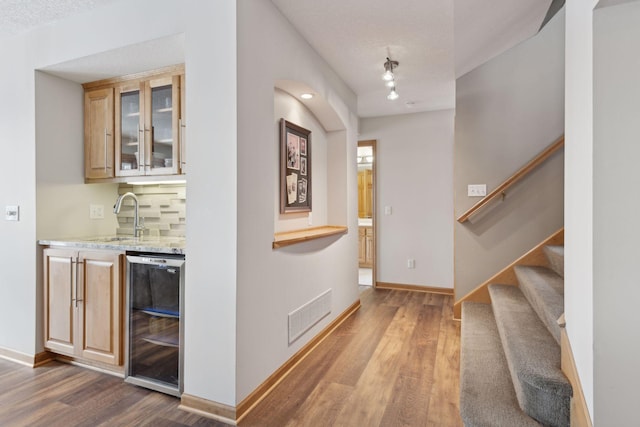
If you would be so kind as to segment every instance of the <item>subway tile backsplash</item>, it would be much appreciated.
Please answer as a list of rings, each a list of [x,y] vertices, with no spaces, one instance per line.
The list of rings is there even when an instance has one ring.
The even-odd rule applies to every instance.
[[[118,192],[119,196],[127,192],[133,192],[138,197],[141,222],[145,228],[144,235],[154,235],[178,237],[185,237],[186,199],[186,184],[168,184],[140,185],[120,184]],[[123,201],[122,209],[118,215],[118,234],[133,235],[134,202],[128,198]]]

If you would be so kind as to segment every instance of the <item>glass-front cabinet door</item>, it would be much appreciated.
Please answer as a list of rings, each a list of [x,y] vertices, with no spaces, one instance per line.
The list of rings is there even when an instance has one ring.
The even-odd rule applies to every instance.
[[[179,76],[174,76],[145,82],[145,96],[148,113],[145,119],[145,136],[148,140],[147,146],[148,150],[145,154],[146,170],[146,175],[163,175],[179,173],[179,148],[178,144],[179,134],[179,113],[180,91]]]
[[[116,99],[116,129],[118,130],[116,134],[116,168],[117,176],[124,176],[143,175],[145,171],[144,164],[144,127],[143,94],[140,84],[120,87]]]
[[[180,173],[180,146],[179,138],[181,131],[179,124],[180,114],[180,75],[172,76],[149,80],[119,87],[116,103],[116,176],[161,175],[172,175]]]

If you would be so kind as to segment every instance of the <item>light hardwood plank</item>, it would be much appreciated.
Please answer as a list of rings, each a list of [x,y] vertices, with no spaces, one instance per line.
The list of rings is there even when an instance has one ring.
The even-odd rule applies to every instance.
[[[49,427],[144,426],[202,426],[221,427],[227,424],[178,410],[179,399],[125,383],[118,377],[75,366],[57,362],[53,362],[34,368],[27,367],[10,361],[0,360],[0,425],[10,427]]]
[[[459,366],[459,323],[452,319],[453,297],[400,290],[372,290],[361,293],[361,309],[341,325],[304,361],[239,423],[239,427],[346,426],[462,426],[458,408]]]
[[[433,379],[434,383],[429,404],[430,411],[426,425],[442,427],[462,425],[459,409],[459,383],[460,361],[460,324],[453,320],[453,307],[450,302],[442,307],[442,313]]]
[[[453,297],[398,290],[372,290],[361,293],[361,308],[344,322],[322,342],[279,384],[239,422],[240,426],[280,427],[287,426],[462,426],[458,408],[459,324],[452,319]],[[127,384],[118,377],[58,362],[53,362],[33,369],[10,361],[0,360],[0,426],[91,426],[208,426],[221,427],[227,424],[178,409],[179,399]]]

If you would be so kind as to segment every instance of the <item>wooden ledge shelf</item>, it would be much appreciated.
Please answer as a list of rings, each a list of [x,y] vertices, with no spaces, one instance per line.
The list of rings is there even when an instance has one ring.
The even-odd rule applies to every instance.
[[[307,241],[339,234],[346,234],[349,229],[345,226],[338,226],[329,225],[310,228],[277,233],[274,234],[274,240],[272,246],[274,249]]]

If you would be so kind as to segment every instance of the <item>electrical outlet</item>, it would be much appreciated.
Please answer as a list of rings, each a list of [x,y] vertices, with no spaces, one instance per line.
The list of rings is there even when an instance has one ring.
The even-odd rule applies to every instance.
[[[475,185],[468,185],[468,197],[482,197],[486,196],[486,184],[479,184]]]
[[[392,215],[392,207],[390,206],[386,206],[385,205],[384,210],[385,215]]]
[[[309,212],[308,215],[308,224],[310,227],[313,223],[312,216],[312,212]]]
[[[89,216],[90,214],[90,219],[104,219],[104,205],[102,205],[90,204],[90,209]]]
[[[407,262],[407,268],[410,269],[414,269],[415,267],[415,259],[408,259]]]
[[[9,205],[5,207],[5,220],[8,221],[19,221],[19,206],[15,205]]]

